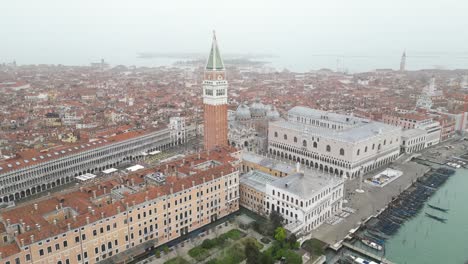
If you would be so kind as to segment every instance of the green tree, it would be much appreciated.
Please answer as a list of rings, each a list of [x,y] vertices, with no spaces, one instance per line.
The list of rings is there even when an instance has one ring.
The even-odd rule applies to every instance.
[[[287,239],[287,243],[291,246],[289,247],[293,249],[297,249],[299,248],[299,244],[297,240],[297,238],[295,234],[291,234]]]
[[[246,244],[244,249],[246,258],[247,258],[246,261],[247,264],[257,264],[260,256],[260,252],[256,244],[252,241],[248,241]]]
[[[274,260],[272,256],[266,253],[264,253],[260,255],[259,262],[261,264],[274,264]]]
[[[282,221],[283,223],[284,219],[278,212],[274,211],[273,210],[270,214],[269,219],[272,226],[272,230],[277,230],[275,229],[281,226],[282,226]]]
[[[287,236],[286,231],[283,227],[278,227],[275,229],[275,233],[274,237],[278,242],[283,243],[285,240]]]
[[[166,254],[170,253],[169,252],[169,247],[166,245],[165,244],[162,248],[163,252]]]

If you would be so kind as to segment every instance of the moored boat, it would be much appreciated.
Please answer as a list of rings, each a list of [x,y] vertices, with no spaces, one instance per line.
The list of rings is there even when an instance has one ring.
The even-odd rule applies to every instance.
[[[383,249],[382,245],[380,245],[372,241],[366,239],[362,239],[361,242],[366,245],[374,249],[381,251]]]

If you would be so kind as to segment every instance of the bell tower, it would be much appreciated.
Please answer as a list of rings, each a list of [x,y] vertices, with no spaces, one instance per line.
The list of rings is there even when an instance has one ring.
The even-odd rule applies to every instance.
[[[228,132],[227,111],[228,102],[227,99],[227,91],[228,83],[226,80],[224,65],[220,54],[216,38],[215,32],[213,32],[212,46],[205,69],[204,75],[203,88],[204,120],[204,146],[207,150],[212,149],[217,146],[226,146],[228,142],[227,136]]]

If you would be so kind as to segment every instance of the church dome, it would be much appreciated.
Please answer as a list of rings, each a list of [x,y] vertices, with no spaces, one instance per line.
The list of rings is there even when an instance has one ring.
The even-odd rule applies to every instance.
[[[267,118],[271,120],[275,120],[280,118],[280,114],[279,113],[276,109],[275,107],[270,107],[270,108],[267,113]]]
[[[252,103],[250,107],[251,113],[253,117],[264,117],[266,114],[267,109],[266,109],[265,105],[260,102],[261,101],[257,101],[253,103]]]
[[[236,118],[236,120],[247,120],[251,118],[251,113],[249,107],[248,108],[245,104],[241,104],[237,109],[235,114]]]

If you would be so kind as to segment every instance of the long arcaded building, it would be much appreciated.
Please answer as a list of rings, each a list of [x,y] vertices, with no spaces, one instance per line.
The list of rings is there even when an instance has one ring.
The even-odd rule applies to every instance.
[[[0,203],[14,201],[73,181],[75,177],[87,173],[93,173],[117,166],[123,162],[135,160],[141,157],[143,152],[167,149],[179,143],[171,139],[171,130],[166,128],[158,131],[132,131],[84,143],[71,145],[65,145],[54,148],[39,150],[29,150],[18,153],[14,157],[0,162]]]
[[[239,209],[239,172],[240,154],[237,150],[229,148],[218,148],[213,150],[188,156],[182,159],[131,174],[119,177],[115,175],[103,182],[89,184],[71,193],[59,193],[43,200],[9,209],[0,213],[0,263],[5,264],[39,263],[70,264],[78,263],[90,264],[108,260],[112,263],[123,262],[134,256],[180,237],[232,213]]]

